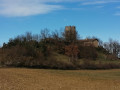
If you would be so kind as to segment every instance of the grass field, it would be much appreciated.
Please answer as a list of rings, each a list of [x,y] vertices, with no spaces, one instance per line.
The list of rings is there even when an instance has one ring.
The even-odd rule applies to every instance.
[[[57,70],[39,69],[34,69],[16,68],[0,68],[0,90],[120,90],[120,70],[84,70]]]

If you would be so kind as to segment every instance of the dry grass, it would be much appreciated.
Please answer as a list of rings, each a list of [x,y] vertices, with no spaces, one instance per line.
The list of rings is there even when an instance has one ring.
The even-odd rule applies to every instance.
[[[14,68],[0,68],[0,90],[120,90],[120,70],[103,70],[99,71],[87,70],[73,70],[67,71],[59,70],[52,70],[36,69]]]

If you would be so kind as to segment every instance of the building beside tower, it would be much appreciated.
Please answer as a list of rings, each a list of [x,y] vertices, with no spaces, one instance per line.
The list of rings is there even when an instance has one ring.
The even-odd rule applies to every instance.
[[[77,34],[76,27],[74,26],[66,26],[65,29],[65,39],[66,41],[71,43],[76,41],[77,39]],[[91,46],[98,47],[99,45],[99,40],[97,39],[89,39],[87,38],[85,39],[77,41],[82,45],[85,46]]]
[[[88,46],[99,47],[99,40],[97,39],[91,39],[85,38],[87,39],[79,40],[79,43],[84,46]]]

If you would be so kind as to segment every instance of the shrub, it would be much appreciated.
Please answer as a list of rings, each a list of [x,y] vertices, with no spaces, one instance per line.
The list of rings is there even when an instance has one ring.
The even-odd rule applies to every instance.
[[[94,60],[98,57],[97,52],[95,48],[96,47],[88,46],[79,46],[79,52],[80,50],[79,54],[79,58],[83,58],[87,59],[91,60],[90,59]]]
[[[65,49],[65,53],[68,57],[69,56],[70,61],[74,64],[76,64],[78,57],[79,50],[77,45],[73,44],[66,46]]]

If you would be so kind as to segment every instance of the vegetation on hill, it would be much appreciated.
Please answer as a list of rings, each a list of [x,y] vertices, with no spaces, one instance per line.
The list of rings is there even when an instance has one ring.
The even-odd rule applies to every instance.
[[[97,48],[93,46],[84,46],[79,43],[79,40],[77,32],[73,34],[69,32],[71,34],[66,34],[66,32],[60,33],[54,32],[51,34],[47,31],[49,30],[42,30],[40,34],[33,35],[29,32],[28,31],[25,35],[21,35],[9,40],[9,42],[8,43],[4,43],[2,48],[0,48],[0,65],[5,66],[24,67],[41,68],[45,68],[64,69],[103,69],[116,68],[120,68],[120,64],[117,57],[115,56],[119,53],[118,48],[119,44],[115,42],[115,43],[112,42],[104,44],[104,49],[102,45]],[[104,62],[111,61],[113,60],[118,62],[114,63],[112,62],[108,63],[106,63]]]

